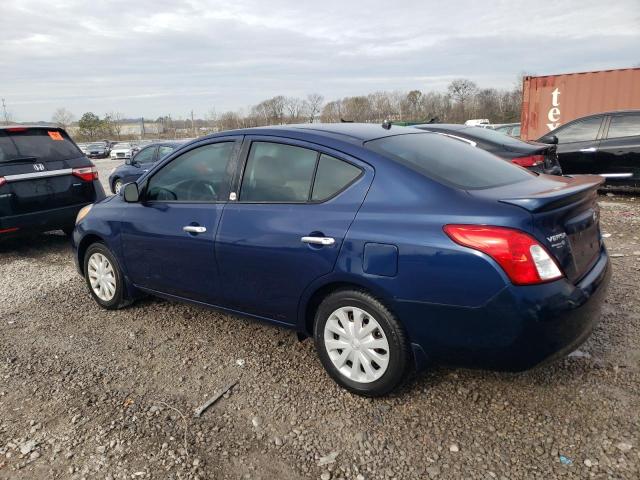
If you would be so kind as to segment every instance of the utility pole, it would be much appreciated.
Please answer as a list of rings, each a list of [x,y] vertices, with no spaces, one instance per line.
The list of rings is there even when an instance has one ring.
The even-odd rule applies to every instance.
[[[5,125],[8,125],[9,123],[8,115],[5,102],[5,98],[2,98],[1,100],[2,102],[3,114]]]
[[[191,111],[191,115],[192,129],[193,136],[195,139],[196,135],[194,120],[194,114],[192,109]]]

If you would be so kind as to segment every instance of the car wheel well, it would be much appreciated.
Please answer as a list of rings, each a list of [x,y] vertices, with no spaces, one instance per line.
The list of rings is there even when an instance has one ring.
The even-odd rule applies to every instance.
[[[326,297],[339,290],[356,290],[364,292],[377,298],[377,296],[370,290],[356,283],[342,282],[338,282],[325,285],[316,290],[310,298],[306,305],[304,321],[304,332],[300,332],[307,337],[312,337],[313,335],[314,324],[316,311],[322,302]],[[380,299],[378,300],[382,303],[386,303]]]
[[[90,245],[97,243],[104,243],[102,238],[98,236],[93,234],[89,234],[82,239],[78,247],[78,255],[79,265],[83,275],[84,275],[84,257],[86,252]]]
[[[115,194],[115,185],[118,180],[122,180],[121,179],[120,177],[114,177],[112,182],[111,185],[111,189]]]

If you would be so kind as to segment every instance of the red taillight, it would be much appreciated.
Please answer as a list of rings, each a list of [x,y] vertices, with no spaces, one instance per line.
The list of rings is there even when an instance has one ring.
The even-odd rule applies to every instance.
[[[1,187],[8,182],[6,180],[4,177],[0,176],[0,187]]]
[[[507,274],[512,282],[517,285],[525,285],[541,283],[557,279],[563,276],[557,265],[544,248],[531,236],[519,230],[504,227],[477,225],[446,225],[443,230],[452,240],[459,244],[482,252],[493,258]]]
[[[510,161],[513,163],[523,167],[533,167],[538,166],[543,164],[545,159],[544,155],[530,155],[532,156],[527,156],[514,158]]]
[[[77,177],[85,181],[92,181],[98,179],[98,172],[96,167],[85,167],[81,168],[75,168],[72,170],[72,174]]]
[[[19,228],[17,227],[10,227],[12,228],[0,229],[0,234],[2,234],[14,232],[19,230]]]
[[[10,127],[6,129],[9,132],[14,132],[12,133],[18,132],[22,132],[27,131],[27,128],[25,127]]]

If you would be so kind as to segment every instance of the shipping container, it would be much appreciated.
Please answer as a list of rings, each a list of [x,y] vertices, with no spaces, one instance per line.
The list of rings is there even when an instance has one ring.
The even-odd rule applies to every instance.
[[[575,119],[591,114],[624,109],[640,109],[640,68],[622,69],[531,77],[525,77],[523,81],[523,95],[521,119],[521,139],[534,140],[563,124]]]

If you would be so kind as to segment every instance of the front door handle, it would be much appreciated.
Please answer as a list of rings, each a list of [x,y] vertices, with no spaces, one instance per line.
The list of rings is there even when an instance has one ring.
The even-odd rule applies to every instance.
[[[309,236],[305,236],[300,238],[303,243],[305,243],[325,246],[329,246],[335,244],[335,239],[330,237],[321,237]]]
[[[583,148],[578,151],[585,153],[589,153],[596,152],[597,149],[594,147],[591,147],[587,148]]]
[[[197,234],[206,232],[206,227],[200,226],[188,225],[183,227],[183,231],[185,232]]]

